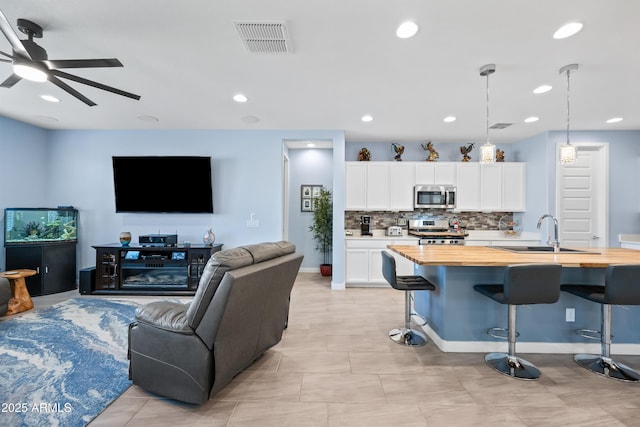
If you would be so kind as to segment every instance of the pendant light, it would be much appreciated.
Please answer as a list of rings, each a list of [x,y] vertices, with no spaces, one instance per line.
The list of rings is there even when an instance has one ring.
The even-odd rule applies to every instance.
[[[566,139],[566,143],[560,147],[560,164],[565,165],[573,164],[576,160],[577,156],[577,148],[570,143],[570,73],[578,70],[578,64],[571,64],[563,67],[559,70],[560,75],[566,72],[567,80],[567,116]]]
[[[480,76],[486,76],[486,143],[480,147],[480,161],[483,163],[495,163],[496,146],[490,142],[489,135],[489,76],[494,73],[496,68],[494,64],[488,64],[480,68]]]

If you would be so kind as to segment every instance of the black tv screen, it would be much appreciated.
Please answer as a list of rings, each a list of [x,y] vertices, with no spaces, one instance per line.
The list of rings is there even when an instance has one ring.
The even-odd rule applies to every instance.
[[[117,157],[113,156],[113,171],[115,194],[115,205],[117,213],[213,213],[213,205],[211,163],[211,157],[183,156],[163,156]]]

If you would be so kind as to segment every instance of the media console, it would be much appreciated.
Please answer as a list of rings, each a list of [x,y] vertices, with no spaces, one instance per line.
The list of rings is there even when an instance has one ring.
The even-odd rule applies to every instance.
[[[170,295],[194,295],[205,266],[212,254],[221,250],[223,244],[215,244],[211,246],[200,245],[161,247],[154,247],[135,245],[124,246],[115,243],[93,246],[96,250],[96,267],[95,280],[91,290],[92,294]]]

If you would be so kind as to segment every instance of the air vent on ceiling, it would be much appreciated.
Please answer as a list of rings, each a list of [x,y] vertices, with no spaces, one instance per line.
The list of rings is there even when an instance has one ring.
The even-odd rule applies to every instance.
[[[495,123],[494,125],[490,126],[490,129],[504,129],[514,124],[512,123]]]
[[[292,53],[291,42],[289,38],[287,27],[285,22],[240,22],[236,21],[234,24],[246,50],[251,53]]]

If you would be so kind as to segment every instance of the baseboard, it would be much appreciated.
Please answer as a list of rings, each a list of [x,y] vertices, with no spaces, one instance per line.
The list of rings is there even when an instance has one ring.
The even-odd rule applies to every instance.
[[[441,351],[448,352],[481,353],[502,352],[506,352],[508,344],[506,341],[449,341],[443,340],[428,324],[420,327]],[[517,350],[519,353],[542,354],[575,354],[579,353],[600,354],[601,347],[599,342],[589,343],[564,343],[560,342],[556,343],[544,342],[517,342]],[[640,355],[640,344],[611,344],[611,355]]]

